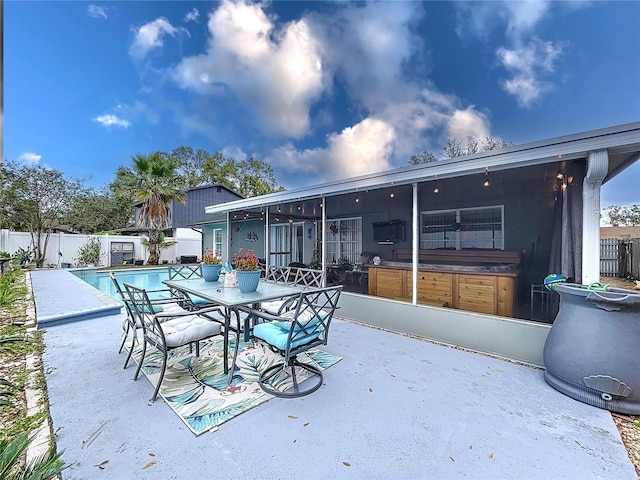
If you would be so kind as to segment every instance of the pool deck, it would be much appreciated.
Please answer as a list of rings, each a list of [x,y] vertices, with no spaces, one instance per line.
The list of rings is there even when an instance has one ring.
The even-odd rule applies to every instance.
[[[546,385],[542,370],[341,320],[333,324],[326,351],[344,358],[325,372],[323,388],[311,395],[297,399],[275,398],[221,425],[218,430],[195,437],[160,397],[154,404],[148,401],[154,389],[144,377],[134,383],[132,366],[123,371],[124,354],[116,354],[121,340],[121,313],[88,318],[81,314],[94,312],[96,296],[79,289],[78,278],[62,270],[31,272],[38,319],[78,312],[83,321],[44,325],[44,365],[53,427],[59,448],[69,466],[62,479],[202,479],[206,478],[351,479],[427,478],[522,479],[637,479],[636,473],[609,412],[574,400]]]

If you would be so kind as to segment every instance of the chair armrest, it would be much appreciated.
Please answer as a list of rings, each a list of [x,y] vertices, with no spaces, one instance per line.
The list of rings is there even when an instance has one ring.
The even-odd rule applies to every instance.
[[[193,314],[202,315],[213,312],[218,312],[224,315],[222,311],[222,307],[218,305],[214,305],[216,306],[211,306],[199,309],[193,312],[190,312]]]
[[[285,311],[289,310],[289,308],[293,306],[298,299],[298,298],[297,294],[296,296],[290,297],[285,300],[278,310],[278,315],[280,315]]]
[[[280,316],[271,314],[267,312],[260,310],[254,309],[247,307],[238,307],[238,310],[248,313],[252,317],[257,317],[262,318],[269,321],[281,321],[282,319]]]

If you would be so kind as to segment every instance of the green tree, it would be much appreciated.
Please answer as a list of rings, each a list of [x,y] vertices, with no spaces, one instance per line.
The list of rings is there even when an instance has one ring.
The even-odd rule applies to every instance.
[[[141,203],[139,222],[142,227],[148,229],[149,237],[149,257],[146,263],[156,265],[160,259],[159,239],[160,232],[169,227],[171,213],[169,204],[173,201],[186,202],[185,196],[186,184],[178,173],[180,163],[170,156],[161,152],[157,152],[147,155],[137,155],[132,158],[133,164],[132,168],[119,167],[116,174],[121,195],[128,196],[132,201]]]
[[[263,195],[284,190],[276,181],[272,167],[264,162],[256,160],[252,158],[239,162],[235,162],[234,171],[231,180],[233,183],[233,189],[245,197],[251,197]]]
[[[125,197],[118,197],[115,192],[109,188],[105,188],[98,192],[92,190],[76,198],[71,209],[65,217],[64,222],[74,229],[74,231],[87,234],[92,234],[109,231],[113,231],[133,224],[133,212],[131,201]]]
[[[0,181],[0,197],[3,202],[2,226],[20,231],[29,231],[35,252],[35,259],[37,267],[42,267],[50,235],[53,229],[61,225],[65,216],[70,210],[74,202],[78,197],[86,194],[87,190],[84,186],[84,180],[65,177],[62,172],[37,165],[22,165],[9,161],[3,165]]]
[[[640,226],[640,204],[633,204],[628,206],[620,206],[614,205],[606,208],[602,211],[608,218],[612,226]]]
[[[485,137],[481,141],[471,136],[467,136],[465,145],[460,139],[455,138],[451,138],[447,140],[442,150],[442,158],[444,159],[470,155],[481,152],[505,148],[514,144],[511,142],[489,136]],[[412,165],[422,164],[437,161],[438,159],[432,152],[424,151],[421,153],[412,155],[408,163]]]
[[[420,152],[422,153],[411,155],[409,160],[409,164],[413,165],[417,165],[422,164],[434,162],[438,160],[436,156],[432,153],[427,151]]]
[[[188,186],[190,187],[214,183],[220,183],[236,191],[246,197],[258,196],[284,190],[276,181],[272,167],[262,161],[251,158],[242,161],[238,161],[231,158],[224,158],[220,152],[210,153],[201,149],[195,150],[189,147],[182,146],[175,149],[168,155],[180,163],[179,171],[186,180]]]

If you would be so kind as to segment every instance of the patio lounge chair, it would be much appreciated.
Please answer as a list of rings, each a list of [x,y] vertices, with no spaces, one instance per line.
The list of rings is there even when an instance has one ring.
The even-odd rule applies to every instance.
[[[279,315],[272,315],[260,310],[249,310],[249,316],[268,321],[255,325],[252,336],[265,342],[270,348],[283,356],[283,362],[273,365],[262,372],[259,378],[259,384],[264,391],[278,397],[293,398],[310,394],[319,389],[323,381],[322,371],[317,367],[299,360],[298,356],[313,348],[327,344],[329,328],[343,287],[339,286],[302,292],[295,299],[296,307]],[[312,374],[301,387],[296,376],[296,366]],[[285,391],[278,389],[278,385],[286,374],[291,376],[293,387]],[[290,374],[285,370],[290,368]]]
[[[116,277],[113,272],[109,272],[109,276],[117,291],[125,308],[126,317],[123,322],[123,340],[117,353],[121,353],[126,344],[130,332],[131,334],[131,344],[127,347],[128,353],[123,368],[126,369],[137,341],[137,331],[142,328],[142,324],[138,320],[129,297],[123,290]],[[181,306],[185,299],[180,295],[175,295],[168,289],[163,289],[159,290],[150,290],[146,292],[150,295],[150,300],[153,305],[154,311],[158,312],[189,313]]]
[[[171,312],[154,312],[154,306],[145,290],[124,282],[125,289],[130,299],[137,321],[142,325],[143,335],[143,341],[142,354],[134,377],[136,381],[143,365],[148,343],[157,348],[162,353],[162,365],[160,371],[160,375],[151,400],[155,401],[160,389],[166,369],[168,352],[173,349],[188,345],[191,349],[195,343],[196,358],[200,353],[200,342],[217,335],[223,335],[223,325],[220,321],[221,311],[219,307],[212,307],[194,312],[175,313]],[[231,369],[235,366],[240,340],[240,327],[235,328],[236,336],[234,355]],[[228,345],[225,340],[224,357],[227,366]]]

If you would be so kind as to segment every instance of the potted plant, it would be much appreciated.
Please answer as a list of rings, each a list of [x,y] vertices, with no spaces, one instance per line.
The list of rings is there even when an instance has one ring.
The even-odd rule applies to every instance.
[[[201,265],[203,279],[208,282],[213,282],[218,281],[222,266],[221,263],[221,258],[215,255],[212,250],[209,249],[204,251],[203,259]]]
[[[234,259],[238,286],[241,292],[255,292],[258,286],[260,278],[260,272],[259,259],[253,250],[247,250],[246,254],[241,247],[236,255],[234,253]]]

